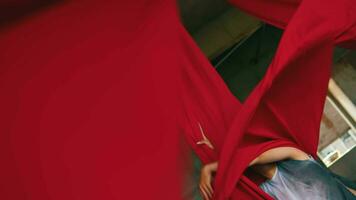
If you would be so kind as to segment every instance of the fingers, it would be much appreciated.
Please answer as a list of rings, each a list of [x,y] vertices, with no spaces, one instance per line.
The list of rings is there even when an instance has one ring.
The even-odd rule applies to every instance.
[[[198,123],[201,134],[202,132],[203,139],[206,139],[206,137],[202,128],[201,124],[199,123]]]
[[[207,199],[207,200],[212,198],[213,194],[213,189],[211,185],[211,179],[210,177],[206,177],[200,181],[200,183],[199,187],[205,199]]]
[[[214,149],[213,145],[208,141],[208,143],[206,144],[209,148]]]
[[[204,140],[208,140],[204,133],[205,132],[202,132],[202,136]]]
[[[200,186],[200,190],[203,195],[204,199],[208,200],[212,198],[212,191],[207,188],[209,187],[205,186]]]
[[[203,140],[199,141],[199,142],[196,143],[198,144],[206,144],[209,148],[214,149],[213,145],[211,143],[207,137],[206,136],[200,123],[198,121],[198,124],[200,131],[202,135]]]
[[[202,140],[200,141],[199,141],[195,144],[202,145],[200,144],[205,144],[206,141]]]
[[[199,188],[201,193],[205,200],[207,200],[212,199],[213,195],[212,178],[213,178],[212,175],[213,171],[216,171],[217,163],[218,162],[213,162],[202,167],[200,177],[200,181]]]
[[[213,195],[213,189],[211,183],[208,183],[206,186],[206,188],[210,197],[211,199]]]
[[[210,146],[211,146],[210,142],[207,140],[201,140],[196,143],[197,144],[204,144]]]
[[[202,141],[198,141],[196,144],[200,145],[204,144],[208,146],[209,148],[214,149],[213,145],[209,142],[211,141],[205,140],[200,140]]]
[[[200,186],[200,191],[202,195],[205,200],[209,200],[209,197],[203,186]]]

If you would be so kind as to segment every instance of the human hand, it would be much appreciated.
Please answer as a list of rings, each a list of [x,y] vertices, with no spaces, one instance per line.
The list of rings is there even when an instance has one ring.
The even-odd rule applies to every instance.
[[[200,124],[201,123],[198,123],[200,130],[202,134],[202,138],[204,138],[196,143],[199,145],[200,145],[204,144],[208,146],[209,148],[214,149],[214,147],[210,141],[209,140],[204,133],[204,132]]]
[[[215,162],[206,165],[202,167],[201,171],[199,187],[201,194],[204,198],[206,200],[208,200],[212,198],[213,194],[212,181],[213,177],[213,173],[216,172],[218,164],[219,163]]]

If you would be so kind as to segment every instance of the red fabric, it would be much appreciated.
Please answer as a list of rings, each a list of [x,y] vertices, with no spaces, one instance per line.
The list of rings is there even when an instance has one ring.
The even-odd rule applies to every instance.
[[[181,43],[189,37],[181,25],[174,1],[167,0],[103,1],[62,1],[12,21],[6,26],[1,26],[0,37],[0,200],[65,200],[84,199],[88,200],[133,199],[182,199],[181,148],[179,118],[184,115],[181,107],[178,80],[181,67],[180,59],[185,56]],[[203,72],[210,65],[198,65]]]
[[[238,112],[226,137],[224,145],[219,158],[219,168],[216,183],[217,199],[227,199],[233,194],[238,199],[269,199],[262,196],[257,198],[255,193],[261,194],[256,185],[251,182],[242,174],[249,162],[259,154],[274,146],[294,145],[313,155],[316,155],[320,123],[330,72],[333,48],[338,44],[355,48],[356,14],[356,4],[351,0],[335,1],[306,0],[301,2],[293,1],[255,1],[231,0],[233,4],[261,18],[267,22],[286,29],[284,33],[275,56],[264,78],[254,90]],[[246,196],[246,185],[253,189]],[[239,197],[240,193],[244,197]]]
[[[62,1],[22,16],[16,16],[15,20],[0,26],[0,182],[0,199],[18,200],[23,199],[45,200],[104,199],[182,199],[184,164],[186,152],[181,137],[183,133],[191,133],[192,139],[200,140],[201,136],[195,122],[199,121],[208,133],[226,133],[240,103],[230,92],[222,79],[216,72],[181,24],[175,1],[169,0],[106,1]],[[213,142],[222,145],[223,137],[216,135]],[[216,160],[210,152],[206,154],[206,161]],[[17,6],[11,11],[16,13]]]
[[[219,160],[220,164],[215,185],[217,199],[270,199],[250,178],[242,174],[250,160],[265,150],[277,146],[297,146],[315,155],[319,123],[329,77],[332,51],[334,44],[352,47],[355,40],[355,7],[350,0],[332,0],[327,3],[317,0],[311,0],[289,4],[279,0],[267,4],[251,0],[262,7],[237,1],[233,3],[273,24],[286,29],[275,57],[265,77],[242,106],[232,94],[180,23],[175,0],[97,1],[61,1],[16,21],[0,29],[0,160],[0,199],[67,199],[182,199],[181,192],[184,148],[180,143],[180,136],[184,134],[188,142],[204,163]],[[214,145],[214,150],[195,143],[202,138],[199,124]]]

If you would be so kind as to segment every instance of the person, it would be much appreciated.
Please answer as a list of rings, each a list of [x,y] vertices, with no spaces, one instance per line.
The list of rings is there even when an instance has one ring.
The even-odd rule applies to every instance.
[[[287,200],[313,199],[314,200],[356,200],[356,191],[344,185],[339,179],[335,178],[331,172],[320,164],[309,155],[299,149],[292,147],[278,147],[266,151],[254,159],[249,165],[255,172],[263,176],[266,180],[259,185],[261,189],[275,199]],[[199,188],[204,199],[211,199],[213,196],[213,189],[212,184],[213,175],[217,170],[218,166],[218,162],[214,162],[205,165],[202,167],[201,172]],[[204,143],[209,143],[206,139]]]

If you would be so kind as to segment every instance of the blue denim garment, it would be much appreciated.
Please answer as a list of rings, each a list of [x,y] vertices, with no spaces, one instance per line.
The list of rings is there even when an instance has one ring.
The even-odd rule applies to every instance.
[[[337,179],[325,168],[318,163],[311,157],[307,160],[286,160],[277,162],[277,169],[272,179],[266,181],[260,185],[260,188],[277,200],[356,200],[356,197]]]

